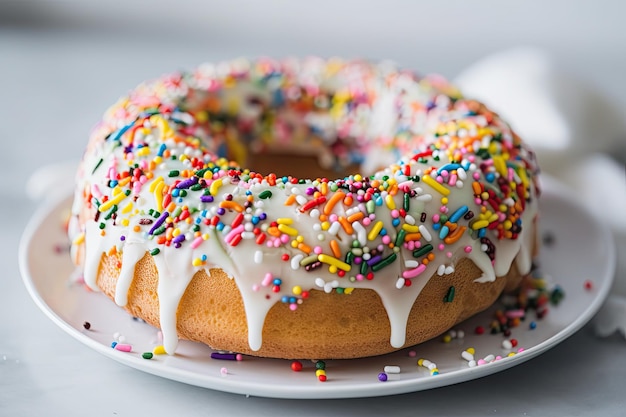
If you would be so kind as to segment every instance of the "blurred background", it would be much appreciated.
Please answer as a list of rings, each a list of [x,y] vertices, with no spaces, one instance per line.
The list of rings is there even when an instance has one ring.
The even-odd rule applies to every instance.
[[[0,165],[1,177],[20,175],[20,179],[4,185],[10,193],[20,191],[33,166],[79,158],[89,130],[109,105],[140,82],[179,69],[189,69],[203,62],[264,55],[272,57],[318,55],[393,60],[402,66],[422,73],[437,72],[453,79],[466,68],[487,55],[517,47],[534,47],[546,52],[559,72],[583,81],[611,101],[622,120],[626,119],[626,30],[623,24],[626,4],[618,0],[586,2],[566,0],[509,2],[498,0],[400,1],[327,0],[305,1],[269,0],[260,1],[126,0],[93,1],[0,0],[0,135],[0,140],[9,151],[28,156],[29,168],[10,163]]]

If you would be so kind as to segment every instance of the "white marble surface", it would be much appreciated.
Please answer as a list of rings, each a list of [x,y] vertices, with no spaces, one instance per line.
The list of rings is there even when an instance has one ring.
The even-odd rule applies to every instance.
[[[45,164],[79,159],[89,129],[109,103],[142,80],[179,68],[189,68],[205,60],[226,59],[242,55],[320,54],[394,59],[404,66],[455,76],[460,70],[486,54],[504,48],[528,44],[546,49],[562,67],[591,84],[616,101],[619,110],[626,116],[626,55],[626,32],[620,19],[626,8],[617,2],[594,2],[594,6],[573,7],[571,2],[552,2],[549,7],[536,0],[503,6],[498,2],[453,2],[458,9],[423,2],[345,3],[329,15],[331,2],[318,1],[306,6],[278,1],[203,5],[193,16],[187,13],[194,5],[186,0],[175,10],[169,2],[120,2],[84,4],[73,1],[0,5],[0,178],[0,264],[4,270],[0,285],[0,416],[121,416],[146,415],[157,416],[340,415],[553,416],[622,415],[626,402],[626,341],[620,335],[598,340],[589,326],[540,357],[501,373],[470,382],[424,392],[372,399],[312,401],[280,400],[237,396],[193,387],[138,372],[103,357],[67,336],[42,314],[28,296],[20,278],[17,263],[18,239],[34,209],[24,190],[30,173]],[[626,277],[622,262],[617,277]],[[618,241],[618,257],[626,243]]]

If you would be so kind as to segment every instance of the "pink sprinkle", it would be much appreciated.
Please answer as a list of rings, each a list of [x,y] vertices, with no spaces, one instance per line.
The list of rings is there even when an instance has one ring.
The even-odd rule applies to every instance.
[[[221,376],[226,377],[224,376],[228,375],[228,369],[224,367],[223,366],[220,370],[220,372]]]
[[[441,182],[442,184],[444,180],[443,180],[442,176],[438,175],[436,178],[436,181],[441,184]]]
[[[448,251],[446,254],[447,257],[450,258],[451,258],[453,254],[451,253],[453,252]]]
[[[495,357],[496,362],[497,360],[501,360],[502,358],[503,357],[499,355]]]
[[[479,180],[480,178],[480,173],[478,172],[474,172],[473,175],[474,180]]]
[[[329,217],[328,220],[332,223],[336,222],[338,220],[338,216],[336,214],[332,213]]]
[[[289,309],[292,311],[294,311],[298,308],[297,304],[293,303],[289,305]]]
[[[417,353],[413,350],[412,350],[408,352],[408,356],[412,358],[417,356]]]
[[[522,353],[525,349],[523,348],[519,348],[518,351],[518,353]]]
[[[438,214],[434,214],[432,218],[432,219],[434,223],[438,223],[440,219],[440,216]]]
[[[457,181],[457,176],[456,174],[452,174],[449,179],[448,182],[449,185],[454,187]]]
[[[357,274],[356,276],[356,280],[358,281],[362,281],[364,280],[364,276],[361,274]]]
[[[273,276],[270,272],[266,273],[264,278],[261,284],[264,286],[268,286],[272,283],[273,279]]]
[[[203,238],[201,236],[197,236],[190,245],[191,248],[195,249],[203,242]]]
[[[391,214],[392,218],[398,218],[399,216],[399,211],[396,209],[395,209],[391,211]]]
[[[440,208],[440,212],[442,213],[446,213],[447,211],[447,207],[445,206],[441,206]]]
[[[419,266],[413,269],[405,270],[402,275],[403,278],[408,279],[413,278],[419,275],[425,271],[426,269],[426,265],[422,264],[419,265]]]
[[[388,245],[391,241],[391,237],[390,239],[389,235],[385,235],[384,237],[383,235],[382,242],[386,245]]]
[[[132,350],[132,345],[128,344],[124,344],[118,343],[115,345],[115,349],[119,351],[126,352],[131,352]]]
[[[260,289],[260,286],[258,284],[254,284],[252,287],[252,290],[256,292]]]
[[[280,237],[280,242],[284,244],[288,243],[290,240],[290,236],[286,234],[282,234]]]
[[[441,243],[438,245],[438,249],[441,251],[443,251],[445,249],[445,245]]]
[[[368,225],[372,222],[371,221],[369,217],[364,217],[366,218],[363,218],[361,222],[365,227],[370,226]]]
[[[482,199],[479,197],[478,197],[474,199],[475,204],[480,205],[482,204]]]
[[[315,246],[313,250],[315,254],[319,254],[318,255],[323,253],[323,248],[320,246]]]
[[[483,365],[487,363],[484,359],[480,359],[477,361],[477,365]]]
[[[464,249],[465,252],[467,253],[471,253],[472,251],[472,247],[470,246],[466,246]]]

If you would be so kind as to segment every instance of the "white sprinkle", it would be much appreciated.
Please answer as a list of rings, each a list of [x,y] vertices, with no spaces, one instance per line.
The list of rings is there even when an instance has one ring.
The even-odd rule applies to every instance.
[[[398,374],[402,371],[401,370],[400,366],[396,366],[388,365],[384,367],[384,372],[388,374]]]
[[[305,196],[301,195],[297,195],[296,198],[296,202],[300,205],[305,205],[308,201],[308,200]]]
[[[414,217],[408,214],[405,217],[405,222],[410,225],[415,225],[416,223],[416,221]]]
[[[461,354],[462,358],[469,362],[474,360],[474,355],[470,353],[467,351],[463,351]]]
[[[246,231],[241,233],[242,239],[254,239],[256,236],[253,232],[249,231]]]
[[[430,363],[427,368],[430,370],[432,370],[438,367],[437,366],[435,363]]]
[[[335,223],[332,223],[328,230],[328,233],[334,236],[338,233],[341,226],[342,225],[338,222],[333,222]]]
[[[463,339],[464,337],[464,331],[462,330],[458,330],[457,333],[457,338],[459,339]]]
[[[415,260],[406,260],[405,263],[405,267],[408,268],[416,268],[418,265],[419,267],[419,262]]]
[[[438,266],[437,273],[440,277],[441,276],[444,274],[445,270],[445,266],[446,265],[442,264]]]
[[[331,283],[325,283],[323,287],[326,294],[333,292],[332,291],[333,287]]]
[[[506,340],[506,339],[502,341],[502,347],[507,350],[512,348],[512,344],[510,340]]]
[[[398,289],[402,289],[405,285],[405,279],[399,276],[396,282],[396,288]]]
[[[432,237],[430,233],[426,227],[422,224],[419,226],[419,230],[422,235],[428,242],[432,241]]]
[[[315,284],[317,287],[324,288],[326,283],[322,278],[318,277],[315,280]]]
[[[452,274],[455,270],[453,266],[448,266],[447,268],[446,266],[444,273],[447,275]]]
[[[476,367],[477,365],[476,361],[475,360],[471,360],[468,362],[468,366],[471,368]]]
[[[465,169],[461,167],[457,168],[457,173],[458,177],[462,180],[464,180],[468,177],[467,176]]]
[[[292,270],[296,270],[300,269],[300,262],[304,257],[305,256],[301,254],[297,254],[291,258],[291,262],[290,265],[292,269]]]
[[[315,208],[311,210],[309,214],[311,218],[318,219],[320,215],[320,213],[319,209]]]
[[[418,201],[428,202],[432,200],[432,195],[430,194],[424,194],[416,197],[414,198]],[[433,172],[436,172],[436,170],[433,170]]]
[[[456,184],[455,185],[456,187],[460,189],[463,188],[464,184],[462,180],[457,180]]]
[[[492,354],[487,355],[484,359],[484,361],[490,363],[488,362],[492,362],[495,358],[496,357]]]

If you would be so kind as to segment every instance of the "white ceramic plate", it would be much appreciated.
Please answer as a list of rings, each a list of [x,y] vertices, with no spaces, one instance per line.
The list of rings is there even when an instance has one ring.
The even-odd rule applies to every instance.
[[[24,281],[34,301],[51,320],[82,343],[110,358],[140,370],[177,381],[212,389],[249,395],[282,398],[339,398],[379,396],[423,390],[461,382],[494,373],[522,363],[544,352],[570,336],[584,325],[600,307],[609,292],[614,272],[615,252],[612,239],[608,230],[556,183],[547,181],[541,203],[543,233],[552,235],[554,242],[542,248],[540,263],[544,272],[565,290],[565,300],[557,307],[552,308],[546,318],[537,321],[537,329],[531,330],[527,323],[513,329],[512,335],[525,350],[511,357],[505,357],[509,351],[502,348],[503,335],[476,335],[473,330],[478,325],[488,326],[493,318],[493,309],[482,313],[455,328],[465,331],[465,337],[448,343],[432,340],[413,349],[418,356],[409,357],[409,349],[378,357],[354,360],[326,361],[327,382],[317,381],[314,363],[305,362],[302,372],[291,371],[290,361],[245,357],[241,362],[210,359],[211,350],[204,345],[182,341],[175,356],[157,355],[151,360],[142,359],[141,353],[152,350],[157,343],[158,332],[147,324],[134,320],[103,295],[86,291],[82,286],[70,283],[73,270],[67,251],[68,242],[62,225],[70,206],[70,199],[66,198],[41,208],[33,217],[23,236],[20,249],[20,265]],[[472,368],[459,354],[468,347],[475,347],[477,360],[493,353],[506,358]],[[121,333],[134,348],[129,354],[110,348],[114,333]],[[379,382],[378,375],[387,364],[401,366],[401,372],[386,382]],[[416,365],[417,358],[425,358],[437,364],[440,374],[431,376],[428,370]],[[85,320],[92,324],[88,332],[82,327]],[[593,289],[584,289],[587,279],[593,283]]]

